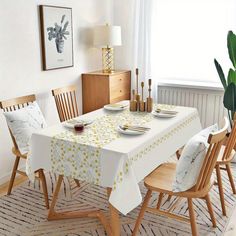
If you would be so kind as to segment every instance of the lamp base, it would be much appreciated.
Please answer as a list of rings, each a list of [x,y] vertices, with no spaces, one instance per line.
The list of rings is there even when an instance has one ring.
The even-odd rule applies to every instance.
[[[104,70],[103,68],[102,72],[104,73],[108,73],[111,74],[115,72],[115,70]]]
[[[114,71],[114,49],[109,47],[105,47],[107,48],[102,48],[102,55],[103,69],[103,73],[113,73]]]

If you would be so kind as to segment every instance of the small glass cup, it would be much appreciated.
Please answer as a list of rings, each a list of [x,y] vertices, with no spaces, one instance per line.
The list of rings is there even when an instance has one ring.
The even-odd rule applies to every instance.
[[[74,130],[79,133],[83,132],[84,128],[84,124],[82,123],[78,123],[74,125]]]

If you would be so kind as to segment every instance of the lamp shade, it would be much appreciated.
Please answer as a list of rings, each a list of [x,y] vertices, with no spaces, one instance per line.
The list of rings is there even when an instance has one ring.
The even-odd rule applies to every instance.
[[[120,46],[121,44],[121,27],[119,26],[115,26],[105,25],[103,26],[96,26],[94,29],[94,45],[97,46],[106,46],[110,47],[115,46]]]

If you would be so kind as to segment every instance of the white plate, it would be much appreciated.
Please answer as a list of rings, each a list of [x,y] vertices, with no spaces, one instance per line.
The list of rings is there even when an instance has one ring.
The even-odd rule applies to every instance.
[[[104,109],[112,111],[121,111],[127,108],[128,107],[124,105],[124,107],[118,107],[112,106],[109,104],[108,104],[104,106]],[[122,105],[124,104],[119,104]]]
[[[160,109],[159,113],[168,114],[169,114],[173,115],[178,113],[178,111],[172,110]],[[156,109],[155,112],[157,112],[158,113]]]
[[[68,128],[73,129],[75,124],[82,123],[86,126],[87,126],[93,123],[93,120],[80,120],[73,119],[64,123],[63,124],[64,127]]]
[[[63,126],[67,128],[72,129],[74,128],[74,124],[69,123],[65,122],[64,124],[63,122]]]
[[[121,129],[118,125],[118,128],[117,128],[120,133],[128,135],[140,135],[145,133],[145,132],[129,130],[127,129],[125,130]]]
[[[178,114],[171,114],[163,113],[159,113],[155,111],[152,111],[152,114],[157,117],[162,118],[172,118],[176,116]]]

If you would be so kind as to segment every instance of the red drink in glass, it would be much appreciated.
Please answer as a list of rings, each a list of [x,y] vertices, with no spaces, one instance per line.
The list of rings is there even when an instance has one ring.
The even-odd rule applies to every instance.
[[[74,127],[75,131],[78,132],[82,132],[84,129],[84,125],[81,123],[77,123],[79,124],[75,124]]]

